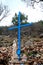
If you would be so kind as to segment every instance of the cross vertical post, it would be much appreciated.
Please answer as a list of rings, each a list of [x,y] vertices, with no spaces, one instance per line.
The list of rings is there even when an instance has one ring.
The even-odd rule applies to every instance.
[[[17,51],[18,59],[20,59],[21,48],[21,44],[20,41],[21,43],[20,36],[20,21],[21,23],[20,19],[20,15],[21,16],[19,11],[18,18],[18,50]]]

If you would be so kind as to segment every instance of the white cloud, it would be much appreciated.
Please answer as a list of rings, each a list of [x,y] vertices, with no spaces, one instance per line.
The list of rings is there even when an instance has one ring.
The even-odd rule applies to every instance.
[[[6,1],[4,0],[0,0],[0,3],[4,3]]]
[[[15,12],[18,13],[19,11],[27,15],[28,15],[28,22],[37,22],[39,20],[43,20],[43,12],[41,12],[40,5],[40,3],[36,4],[38,3],[35,3],[35,9],[33,9],[33,8],[29,6],[30,7],[26,7],[26,5],[20,4],[19,4],[15,7],[14,5],[14,9],[12,9],[9,16],[2,20],[4,21],[0,22],[0,26],[4,26],[7,25],[8,26],[12,24],[11,22],[12,20],[13,15],[14,17]],[[17,3],[16,2],[16,4],[17,4]],[[12,3],[12,5],[13,5],[13,4]],[[13,7],[12,6],[12,8],[13,8]]]

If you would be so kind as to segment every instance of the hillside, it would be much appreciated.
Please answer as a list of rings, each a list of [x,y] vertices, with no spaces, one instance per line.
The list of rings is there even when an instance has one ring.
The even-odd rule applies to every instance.
[[[35,38],[39,37],[43,37],[43,21],[40,21],[36,23],[31,24],[33,25],[29,27],[30,26],[21,28],[21,42],[24,43],[30,39],[28,38],[34,38],[35,36]],[[10,31],[9,32],[8,27],[0,27],[0,46],[4,46],[2,45],[7,46],[12,45],[13,40],[16,39],[17,39],[17,29],[15,29]],[[5,43],[6,43],[6,44],[5,45]],[[9,43],[9,44],[8,45],[8,43]]]
[[[8,29],[8,27],[0,27],[0,63],[1,65],[21,65],[19,63],[25,63],[25,65],[34,65],[36,63],[37,65],[40,64],[43,65],[43,22],[37,22],[37,23],[33,23],[32,26],[29,27],[23,27],[23,28],[21,28],[21,60],[19,62],[17,58],[19,57],[17,55],[16,52],[18,48],[17,48],[17,40],[19,40],[17,39],[17,29],[16,30],[15,29],[11,31],[6,30]],[[14,42],[15,41],[15,42]],[[15,44],[16,44],[16,45]],[[18,64],[17,64],[18,63]]]

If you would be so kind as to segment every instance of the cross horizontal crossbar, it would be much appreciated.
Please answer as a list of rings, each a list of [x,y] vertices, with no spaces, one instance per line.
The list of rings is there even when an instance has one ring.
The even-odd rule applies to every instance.
[[[32,26],[32,23],[28,23],[30,24],[24,24],[20,25],[20,27],[30,26]],[[13,27],[8,28],[8,30],[12,30],[18,28],[19,28],[19,26],[13,26]]]

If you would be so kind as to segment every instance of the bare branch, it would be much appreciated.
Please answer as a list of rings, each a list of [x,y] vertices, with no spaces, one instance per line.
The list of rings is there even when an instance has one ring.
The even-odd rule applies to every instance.
[[[1,16],[0,21],[1,21],[6,17],[9,12],[8,6],[4,5],[1,3],[0,6],[0,18]]]
[[[35,3],[43,2],[43,0],[20,0],[23,1],[28,4],[26,5],[28,6],[32,6],[33,8]],[[41,6],[42,6],[42,5],[41,4]]]

